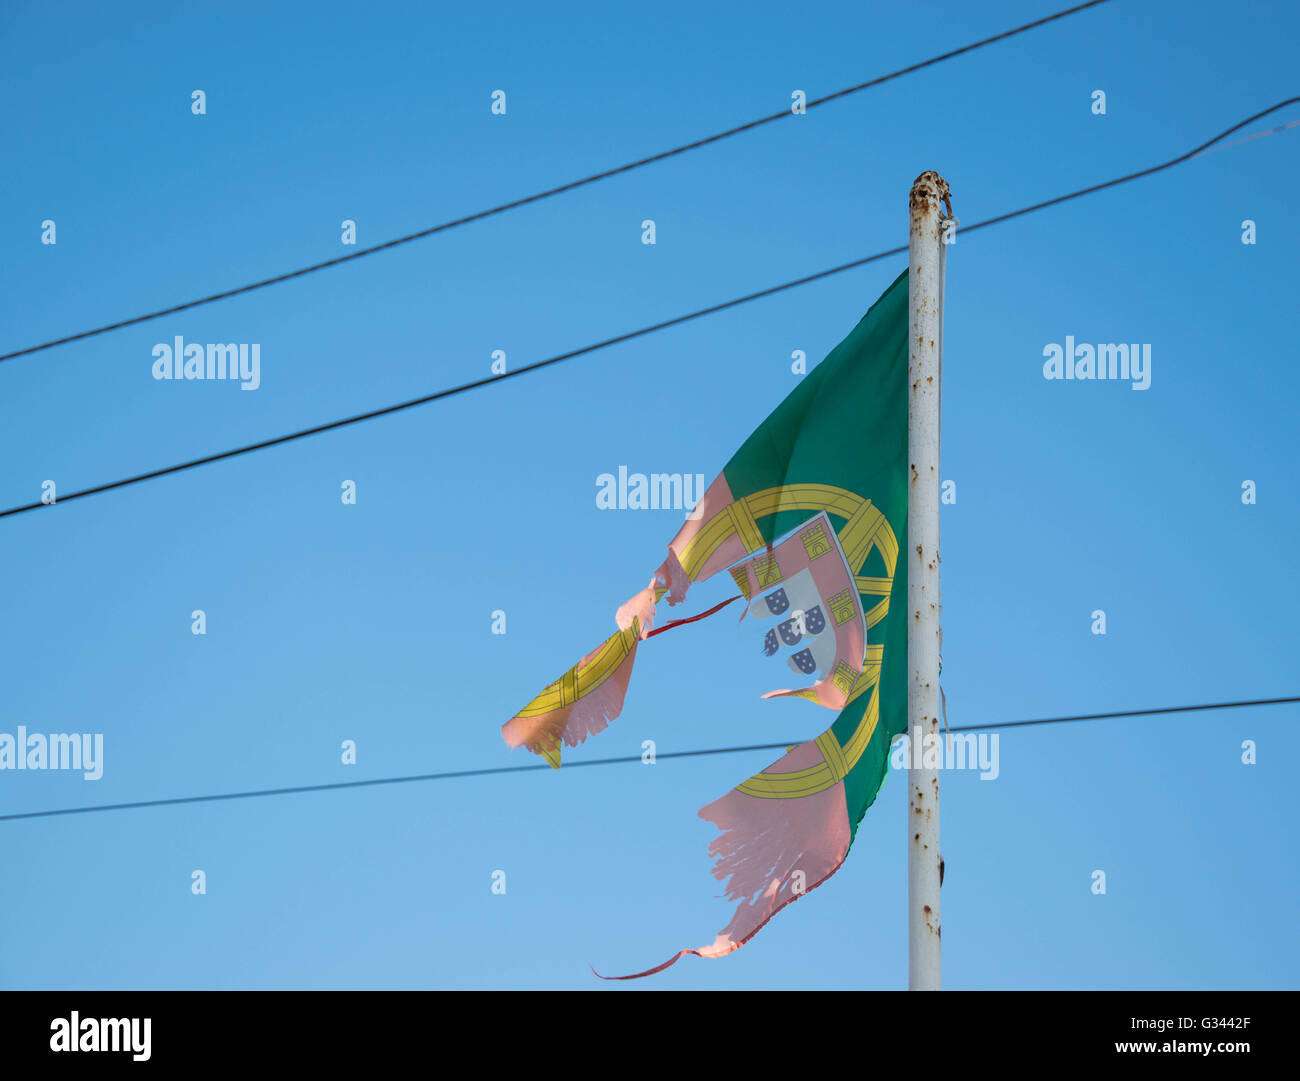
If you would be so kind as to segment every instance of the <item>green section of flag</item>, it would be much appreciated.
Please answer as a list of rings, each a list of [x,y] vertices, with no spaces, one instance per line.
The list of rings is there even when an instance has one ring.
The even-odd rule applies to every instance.
[[[884,645],[879,722],[867,749],[845,781],[847,812],[853,831],[876,796],[887,772],[890,741],[907,727],[906,551],[908,442],[908,273],[904,270],[855,327],[748,438],[723,470],[728,486],[736,499],[770,488],[802,483],[835,485],[870,500],[885,515],[900,545],[887,616],[868,632],[868,643]],[[757,523],[764,539],[772,543],[812,515],[805,511],[784,511]],[[842,743],[854,732],[871,696],[863,695],[842,711],[833,726]],[[852,570],[867,575],[884,575],[875,555],[866,568]],[[870,610],[881,598],[863,595],[864,610]],[[846,521],[832,516],[834,528],[842,529]]]

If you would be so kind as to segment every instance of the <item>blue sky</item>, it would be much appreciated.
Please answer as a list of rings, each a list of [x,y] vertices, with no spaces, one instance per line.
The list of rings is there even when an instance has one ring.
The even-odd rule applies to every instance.
[[[105,776],[0,771],[0,813],[526,762],[501,744],[500,723],[612,629],[612,613],[657,567],[681,513],[596,509],[601,472],[715,472],[792,385],[791,351],[822,358],[905,265],[891,259],[447,402],[133,488],[0,521],[0,731],[102,732]],[[7,4],[1,13],[0,352],[340,255],[344,218],[368,245],[651,153],[866,79],[1051,12],[1051,2],[980,4],[821,4],[497,5]],[[33,502],[48,478],[66,492],[488,375],[493,349],[519,365],[906,242],[907,188],[928,167],[950,180],[957,216],[968,223],[1166,160],[1296,91],[1294,4],[1115,3],[663,164],[302,280],[0,365],[0,504]],[[1296,693],[1298,577],[1289,570],[1297,514],[1294,218],[1279,180],[1300,166],[1300,133],[1289,131],[964,238],[949,251],[942,473],[958,490],[943,516],[944,678],[951,724]],[[588,970],[633,971],[710,940],[730,914],[709,874],[701,807],[773,759],[762,753],[0,823],[0,985],[8,988],[601,987]],[[1285,929],[1297,914],[1297,711],[1287,706],[1004,732],[998,780],[944,776],[944,978],[948,988],[1294,987],[1300,949]],[[904,783],[895,775],[867,817],[844,869],[731,957],[683,961],[644,988],[898,988],[906,985]],[[758,700],[775,683],[748,630],[721,616],[644,648],[623,717],[571,759],[812,738],[827,719],[807,702]],[[1066,339],[1150,343],[1152,387],[1044,381],[1043,347]],[[152,347],[174,339],[261,343],[261,386],[154,381]],[[696,611],[728,593],[714,581],[691,594]],[[357,765],[340,763],[342,740],[357,741]]]

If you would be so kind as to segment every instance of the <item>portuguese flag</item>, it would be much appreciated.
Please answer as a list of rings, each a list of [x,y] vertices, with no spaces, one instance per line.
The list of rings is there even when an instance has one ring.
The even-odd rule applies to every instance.
[[[527,747],[559,768],[563,745],[576,746],[620,715],[639,645],[651,636],[702,618],[713,611],[655,627],[657,604],[683,602],[691,585],[725,570],[736,583],[748,617],[758,621],[765,654],[783,661],[799,685],[763,696],[798,696],[836,713],[828,728],[698,812],[722,831],[710,845],[714,874],[738,909],[710,945],[683,951],[637,977],[660,971],[687,953],[717,958],[744,945],[776,912],[827,880],[845,859],[859,823],[884,783],[891,740],[907,728],[906,563],[899,555],[906,538],[908,483],[908,274],[904,270],[849,334],[748,437],[704,494],[647,586],[616,611],[619,630],[523,708],[502,729],[507,744]]]

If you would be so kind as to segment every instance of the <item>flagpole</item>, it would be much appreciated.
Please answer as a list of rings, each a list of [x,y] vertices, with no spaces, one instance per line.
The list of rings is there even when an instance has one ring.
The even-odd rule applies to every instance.
[[[925,745],[938,749],[940,700],[939,511],[939,458],[940,346],[942,322],[940,203],[948,204],[948,184],[932,170],[917,177],[909,196],[909,492],[906,554],[909,679],[908,702],[908,933],[910,990],[939,990],[941,985],[939,768],[922,768]]]

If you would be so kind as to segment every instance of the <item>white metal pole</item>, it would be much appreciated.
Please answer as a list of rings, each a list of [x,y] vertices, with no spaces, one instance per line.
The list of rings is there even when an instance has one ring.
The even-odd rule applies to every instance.
[[[939,416],[940,382],[939,347],[942,322],[940,282],[941,237],[940,202],[947,204],[949,186],[936,172],[923,172],[910,191],[909,290],[909,494],[907,535],[909,688],[908,695],[908,912],[909,990],[939,990],[941,985],[939,768],[923,768],[925,751],[940,752],[939,735],[940,690],[939,519]]]

